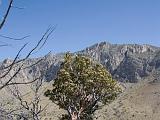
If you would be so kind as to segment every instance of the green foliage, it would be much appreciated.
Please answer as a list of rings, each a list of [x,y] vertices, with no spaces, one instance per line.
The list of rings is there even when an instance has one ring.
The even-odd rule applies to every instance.
[[[73,115],[77,116],[77,120],[80,119],[89,119],[94,112],[98,107],[98,102],[103,102],[101,103],[105,104],[115,99],[117,95],[121,90],[116,81],[112,79],[111,75],[110,74],[102,65],[97,63],[86,57],[80,55],[74,56],[70,54],[66,54],[66,55],[56,78],[53,84],[53,89],[51,90],[47,90],[45,93],[46,96],[50,98],[53,102],[60,106],[60,108],[64,109],[68,111],[68,115],[70,119],[74,116]]]

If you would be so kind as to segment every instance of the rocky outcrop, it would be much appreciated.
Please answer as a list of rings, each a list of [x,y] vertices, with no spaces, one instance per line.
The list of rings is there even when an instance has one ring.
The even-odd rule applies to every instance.
[[[96,60],[103,64],[110,72],[114,78],[120,81],[125,82],[137,82],[143,78],[144,77],[148,76],[152,72],[155,67],[156,70],[158,66],[159,68],[160,62],[160,52],[156,52],[160,49],[157,47],[156,47],[148,45],[127,44],[117,45],[119,44],[112,44],[104,42],[101,42],[103,43],[93,45],[93,46],[86,48],[86,49],[79,52],[77,53],[86,54],[92,57]]]

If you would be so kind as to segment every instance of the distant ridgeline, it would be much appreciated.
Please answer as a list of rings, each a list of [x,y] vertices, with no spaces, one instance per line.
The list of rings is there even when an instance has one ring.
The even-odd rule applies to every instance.
[[[92,46],[85,49],[84,50],[73,53],[74,54],[81,54],[86,55],[91,57],[95,60],[101,62],[99,63],[103,64],[106,69],[111,73],[114,78],[122,82],[132,82],[132,83],[140,81],[143,78],[152,75],[153,72],[158,73],[159,73],[160,69],[160,48],[158,47],[153,46],[149,45],[127,44],[120,44],[122,45],[116,44],[112,44],[104,42],[101,42],[101,43],[93,45]],[[43,57],[47,58],[44,60],[46,61],[42,61],[36,65],[22,71],[24,73],[20,76],[22,77],[22,75],[27,77],[28,80],[33,77],[33,75],[41,70],[47,71],[46,72],[46,74],[44,78],[45,81],[50,81],[54,79],[61,63],[63,60],[64,53],[54,55],[50,53]],[[40,59],[41,58],[37,58],[33,59],[30,59],[26,61],[27,66],[28,65],[32,64]],[[6,59],[1,63],[0,71],[3,66],[5,66],[11,62],[11,60]]]

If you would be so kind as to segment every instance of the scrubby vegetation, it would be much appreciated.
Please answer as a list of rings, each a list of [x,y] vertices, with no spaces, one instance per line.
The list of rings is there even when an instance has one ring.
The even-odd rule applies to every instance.
[[[121,90],[119,86],[115,80],[113,80],[109,72],[100,64],[94,61],[93,61],[89,58],[79,55],[73,56],[69,53],[65,55],[65,58],[63,63],[62,63],[56,79],[54,81],[52,90],[47,90],[44,94],[48,97],[61,108],[66,110],[68,114],[62,116],[62,119],[81,120],[92,120],[93,118],[92,116],[95,111],[99,108],[99,103],[101,103],[105,104],[110,102],[116,98],[118,94]]]

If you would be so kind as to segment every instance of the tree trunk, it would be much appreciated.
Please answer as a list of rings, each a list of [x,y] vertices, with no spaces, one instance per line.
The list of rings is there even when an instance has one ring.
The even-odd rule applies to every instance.
[[[78,120],[78,115],[76,111],[74,111],[71,115],[71,120]]]

